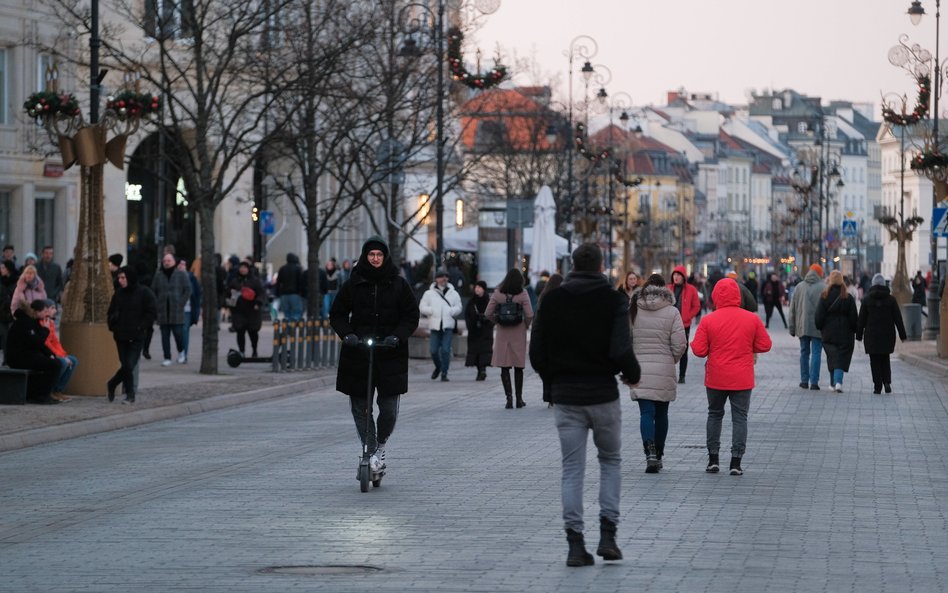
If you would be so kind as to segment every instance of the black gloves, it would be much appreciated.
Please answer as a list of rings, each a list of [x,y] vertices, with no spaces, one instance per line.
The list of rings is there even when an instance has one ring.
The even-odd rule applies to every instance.
[[[400,341],[398,337],[393,335],[388,335],[383,340],[383,346],[388,347],[394,348],[398,346]]]
[[[351,347],[355,347],[359,345],[360,341],[359,337],[355,333],[350,333],[343,338],[343,345]]]

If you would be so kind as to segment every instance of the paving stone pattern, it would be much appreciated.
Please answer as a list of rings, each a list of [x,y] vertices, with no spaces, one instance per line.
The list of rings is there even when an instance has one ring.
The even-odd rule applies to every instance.
[[[867,357],[858,353],[841,395],[827,391],[814,392],[799,389],[797,341],[775,329],[775,351],[759,358],[743,477],[705,474],[703,363],[692,358],[688,379],[670,410],[671,426],[663,473],[645,475],[636,405],[624,397],[623,496],[619,538],[625,561],[568,569],[559,502],[559,449],[551,411],[541,404],[539,380],[528,371],[526,409],[506,411],[497,369],[484,384],[473,381],[474,372],[455,363],[449,383],[428,380],[428,369],[415,370],[388,453],[389,472],[380,488],[360,494],[355,472],[360,448],[345,399],[329,387],[310,393],[0,454],[0,592],[222,592],[282,593],[287,591],[554,592],[653,591],[659,592],[817,591],[948,592],[948,397],[941,379],[894,359],[894,395],[872,396]],[[589,544],[596,545],[598,472],[591,443],[585,493]],[[267,573],[268,566],[371,566],[383,569],[365,574],[308,575]],[[725,419],[722,453],[730,447],[730,420]]]

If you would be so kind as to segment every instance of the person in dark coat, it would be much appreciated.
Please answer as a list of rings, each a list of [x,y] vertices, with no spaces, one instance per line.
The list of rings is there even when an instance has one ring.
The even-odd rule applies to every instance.
[[[472,366],[477,368],[476,381],[482,381],[487,378],[486,369],[490,364],[493,351],[493,332],[494,324],[484,315],[490,298],[487,292],[486,281],[477,281],[474,286],[474,296],[470,299],[465,307],[464,314],[468,333],[467,340],[466,366]]]
[[[337,373],[336,390],[349,396],[352,415],[362,443],[374,452],[370,460],[373,472],[384,468],[386,444],[394,431],[400,398],[408,389],[408,339],[418,327],[420,316],[418,305],[411,287],[399,274],[398,268],[390,258],[388,245],[379,236],[372,236],[363,244],[360,257],[349,278],[341,287],[330,309],[330,326],[343,340]],[[373,351],[372,386],[369,382],[369,352],[360,341],[367,338],[382,340],[385,346]],[[379,410],[377,423],[373,417],[373,407],[369,401],[370,387],[374,391]]]
[[[302,321],[304,310],[303,297],[305,293],[304,272],[298,256],[293,253],[287,253],[286,262],[278,271],[276,282],[276,295],[279,299],[280,308],[283,312],[286,321]]]
[[[258,277],[251,272],[251,264],[246,261],[241,261],[238,265],[238,273],[230,282],[229,289],[238,293],[235,305],[232,309],[232,323],[237,335],[237,345],[241,355],[245,354],[246,338],[249,334],[253,358],[258,356],[257,350],[259,334],[262,324],[262,311],[266,304],[266,296],[262,285]]]
[[[52,390],[61,370],[60,363],[53,352],[45,345],[50,331],[41,325],[38,318],[39,313],[47,308],[46,299],[37,299],[29,303],[23,302],[13,314],[14,318],[7,337],[6,362],[10,368],[38,371],[39,373],[29,378],[27,401],[31,403],[46,405],[61,403],[52,397]]]
[[[558,273],[553,273],[548,279],[543,290],[538,294],[537,308],[539,308],[543,301],[546,294],[557,288],[563,283],[564,277]],[[553,407],[550,382],[541,378],[542,388],[542,400],[547,403],[548,407]]]
[[[12,299],[14,294],[18,277],[15,264],[9,260],[3,260],[0,264],[0,350],[5,350],[6,337],[9,330],[10,325],[13,321],[13,313],[11,310]]]
[[[116,282],[119,287],[112,296],[107,315],[108,326],[113,335],[120,364],[120,368],[107,383],[108,402],[114,401],[115,391],[119,384],[123,385],[126,397],[123,403],[135,403],[135,388],[134,371],[139,361],[146,335],[157,319],[157,306],[155,296],[149,288],[139,284],[137,272],[132,266],[121,267],[116,274]]]
[[[853,354],[858,321],[855,299],[848,294],[841,271],[835,270],[830,273],[825,289],[822,293],[816,312],[815,319],[816,327],[820,330],[831,381],[831,389],[838,393],[842,393],[843,373],[848,372]]]
[[[913,294],[912,297],[912,303],[922,305],[920,306],[925,307],[927,302],[926,295],[927,285],[927,281],[922,275],[921,271],[917,271],[916,275],[912,278],[911,285]]]
[[[782,301],[785,295],[785,291],[782,283],[779,279],[776,273],[771,273],[767,281],[762,285],[760,293],[765,309],[765,327],[769,329],[769,323],[775,309],[780,315],[786,329],[788,326],[782,307]]]
[[[903,343],[907,338],[906,332],[898,303],[891,294],[882,274],[874,274],[869,291],[862,301],[858,319],[856,339],[864,342],[865,351],[869,355],[874,394],[880,394],[884,388],[887,394],[891,393],[891,376],[890,355],[894,352],[896,332]]]

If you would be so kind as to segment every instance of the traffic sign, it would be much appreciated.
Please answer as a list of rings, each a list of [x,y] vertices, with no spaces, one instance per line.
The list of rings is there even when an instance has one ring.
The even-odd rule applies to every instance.
[[[857,236],[857,220],[846,219],[842,221],[842,235],[846,237],[853,237]]]
[[[940,237],[948,237],[948,208],[943,207],[941,208],[933,208],[932,221],[932,228],[933,236]]]
[[[274,234],[274,220],[272,211],[264,210],[259,213],[259,228],[261,234]]]

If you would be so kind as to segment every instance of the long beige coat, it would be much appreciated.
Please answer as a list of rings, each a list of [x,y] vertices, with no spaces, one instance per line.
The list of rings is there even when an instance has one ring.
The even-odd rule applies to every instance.
[[[501,368],[506,367],[525,368],[527,357],[527,331],[534,316],[533,310],[526,290],[512,296],[512,301],[518,303],[523,307],[524,322],[516,326],[506,326],[496,325],[496,329],[491,366]],[[485,311],[485,316],[496,323],[496,309],[499,304],[506,302],[507,295],[496,289],[491,296]]]
[[[674,295],[666,287],[646,286],[633,293],[632,306],[637,306],[637,313],[632,326],[633,351],[641,367],[641,379],[637,386],[631,388],[632,398],[668,402],[675,401],[677,392],[677,363],[687,348],[687,339],[680,314],[674,304]]]

